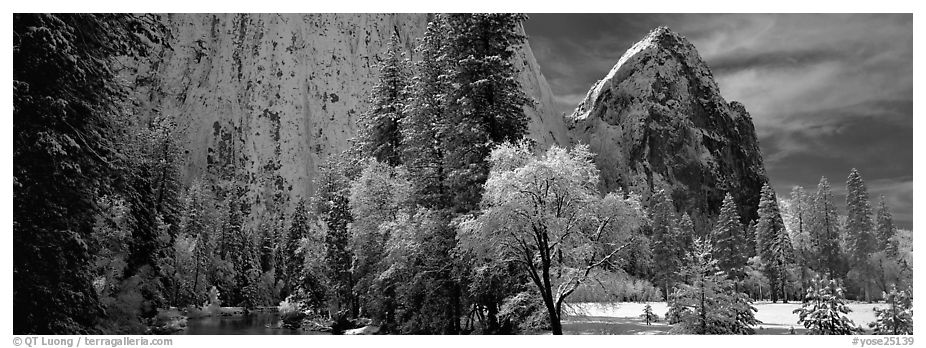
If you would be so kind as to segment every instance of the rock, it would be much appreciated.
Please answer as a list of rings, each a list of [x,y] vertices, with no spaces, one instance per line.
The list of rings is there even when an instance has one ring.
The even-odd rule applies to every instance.
[[[724,100],[708,66],[704,63],[693,45],[676,33],[664,27],[654,30],[626,52],[608,74],[591,88],[584,99],[566,120],[572,142],[589,145],[601,174],[601,188],[608,193],[619,188],[636,192],[648,199],[656,188],[667,188],[679,210],[690,213],[698,231],[706,230],[710,218],[718,213],[725,191],[732,194],[745,221],[755,218],[760,188],[767,179],[752,120],[742,104]]]
[[[237,178],[246,181],[249,202],[263,202],[252,207],[253,216],[277,208],[266,206],[280,196],[292,202],[314,194],[313,180],[319,166],[331,155],[346,149],[350,138],[355,135],[358,116],[367,110],[369,92],[378,77],[378,58],[392,34],[396,33],[413,60],[416,39],[425,31],[427,14],[169,14],[161,17],[169,32],[164,47],[150,58],[127,59],[121,76],[135,86],[135,108],[140,115],[170,115],[185,132],[186,162],[185,178],[187,182],[208,172],[225,179]],[[520,81],[525,91],[539,103],[524,109],[530,118],[529,135],[543,145],[567,144],[568,138],[562,117],[554,111],[552,93],[527,43],[516,51],[512,62],[521,69]]]

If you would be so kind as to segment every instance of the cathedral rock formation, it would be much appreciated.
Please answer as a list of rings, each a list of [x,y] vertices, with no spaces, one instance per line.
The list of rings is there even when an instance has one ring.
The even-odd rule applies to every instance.
[[[680,211],[690,213],[698,226],[697,230],[704,231],[709,219],[718,212],[725,193],[730,191],[739,207],[741,217],[747,220],[755,218],[760,189],[767,179],[752,120],[742,103],[724,101],[708,66],[704,63],[693,45],[683,37],[664,27],[654,30],[628,50],[606,76],[594,85],[566,122],[573,143],[588,144],[601,171],[601,188],[608,191],[620,188],[637,192],[648,198],[655,189],[667,189]]]

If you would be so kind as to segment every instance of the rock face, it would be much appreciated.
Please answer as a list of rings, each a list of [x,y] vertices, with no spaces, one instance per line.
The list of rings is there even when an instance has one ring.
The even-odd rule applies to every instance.
[[[188,181],[209,171],[225,179],[234,177],[247,182],[248,198],[258,210],[260,202],[283,199],[293,202],[314,192],[313,181],[318,167],[328,156],[346,149],[356,130],[355,124],[360,114],[367,111],[369,92],[378,77],[378,59],[393,33],[397,33],[412,59],[416,40],[424,32],[428,17],[422,14],[173,14],[160,17],[168,30],[167,47],[149,61],[135,62],[125,75],[136,87],[138,113],[169,115],[184,129],[187,150],[185,176]],[[529,127],[531,137],[544,145],[569,143],[564,122],[552,107],[552,94],[529,47],[521,46],[512,61],[521,69],[520,80],[527,93],[538,103],[525,109],[531,120]]]
[[[751,117],[741,103],[724,101],[708,66],[702,61],[694,46],[681,36],[663,27],[654,30],[625,53],[604,79],[597,82],[566,122],[572,142],[589,144],[601,172],[602,188],[609,191],[619,188],[636,192],[648,199],[654,189],[663,188],[669,190],[677,208],[691,214],[696,223],[696,229],[703,232],[709,218],[718,212],[725,192],[731,192],[744,219],[754,219],[761,187],[767,180]]]

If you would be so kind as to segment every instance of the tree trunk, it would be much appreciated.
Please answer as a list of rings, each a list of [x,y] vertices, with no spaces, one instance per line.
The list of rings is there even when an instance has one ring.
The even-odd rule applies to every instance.
[[[552,335],[563,335],[560,317],[555,308],[552,304],[552,298],[550,302],[547,306],[550,320]]]
[[[552,289],[548,286],[540,288],[541,296],[548,312],[552,333],[554,335],[563,335],[562,330],[559,313],[556,308],[552,293]],[[548,274],[544,272],[544,281],[545,285],[549,285]]]

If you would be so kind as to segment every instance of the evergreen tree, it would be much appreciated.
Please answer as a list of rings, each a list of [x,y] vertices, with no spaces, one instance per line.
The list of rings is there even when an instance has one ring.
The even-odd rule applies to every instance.
[[[445,187],[448,171],[445,161],[446,145],[442,142],[447,138],[443,137],[453,125],[446,116],[446,95],[450,89],[445,75],[450,66],[443,51],[446,40],[446,24],[441,15],[436,15],[435,19],[429,22],[427,29],[420,41],[416,51],[421,60],[416,63],[416,71],[411,83],[411,98],[402,123],[403,156],[402,161],[412,177],[417,179],[413,182],[414,200],[420,205],[433,209],[449,209],[449,195]]]
[[[226,296],[226,303],[237,306],[243,302],[248,281],[248,272],[251,268],[250,261],[251,244],[250,239],[250,234],[244,225],[247,215],[245,198],[246,190],[243,186],[236,185],[227,200],[227,217],[223,230],[223,238],[224,260],[230,267],[230,283],[223,284],[222,294]]]
[[[841,257],[840,236],[837,211],[832,201],[832,194],[830,186],[826,178],[822,177],[819,183],[810,208],[808,227],[815,254],[819,264],[816,269],[835,279],[842,279],[845,275],[842,264]]]
[[[883,294],[887,308],[874,308],[877,317],[876,321],[869,324],[876,335],[913,335],[913,312],[912,308],[913,304],[913,295],[911,290],[899,290],[893,285],[890,291]]]
[[[796,309],[792,312],[799,315],[799,323],[809,330],[808,334],[825,335],[845,335],[856,334],[860,331],[847,315],[851,310],[846,306],[843,289],[836,280],[820,279],[813,279],[812,287],[807,289],[801,308]]]
[[[641,318],[645,321],[646,325],[651,325],[652,322],[658,322],[659,320],[659,316],[654,313],[652,307],[649,303],[646,303],[643,313],[641,314]]]
[[[210,280],[214,267],[214,258],[216,246],[215,230],[220,221],[216,215],[213,198],[204,181],[198,178],[191,185],[183,199],[183,208],[180,216],[179,229],[180,234],[192,238],[195,242],[193,254],[195,259],[193,274],[192,294],[190,300],[197,305],[206,300],[207,289],[212,285]],[[177,299],[176,293],[172,305],[182,306],[189,303]]]
[[[727,193],[723,201],[717,222],[712,232],[712,240],[714,244],[715,255],[718,261],[718,267],[735,281],[741,280],[746,276],[743,272],[746,265],[747,259],[745,249],[747,245],[743,232],[744,228],[740,222],[737,207],[731,194]]]
[[[366,157],[373,157],[380,161],[393,165],[401,164],[401,153],[402,133],[400,128],[406,113],[405,107],[409,100],[408,95],[409,76],[410,64],[401,44],[398,34],[394,32],[385,51],[385,56],[380,66],[380,75],[378,83],[372,87],[370,102],[370,109],[358,122],[360,130],[358,138],[362,154]]]
[[[711,241],[698,239],[693,242],[693,249],[686,257],[686,265],[682,271],[689,284],[681,284],[678,291],[672,297],[672,314],[676,323],[670,332],[681,334],[754,334],[752,327],[760,323],[755,317],[756,308],[751,305],[751,301],[746,295],[735,290],[733,283],[717,266],[717,262],[712,256]]]
[[[781,217],[776,196],[774,191],[767,183],[763,186],[758,211],[759,218],[756,226],[757,252],[762,262],[763,270],[770,282],[771,289],[770,293],[772,301],[776,302],[780,295],[786,302],[787,267],[793,257],[792,245]]]
[[[799,276],[802,290],[809,286],[811,267],[815,265],[817,255],[815,253],[813,246],[813,242],[808,229],[808,223],[812,202],[812,195],[809,195],[803,187],[799,186],[795,186],[791,192],[791,196],[786,208],[783,208],[782,215],[794,247],[795,261],[799,270]]]
[[[418,66],[412,89],[413,101],[407,110],[407,117],[403,123],[403,158],[408,161],[408,170],[414,177],[423,179],[414,186],[414,200],[427,208],[440,210],[434,213],[449,224],[454,215],[469,213],[478,207],[489,170],[488,157],[491,148],[503,142],[520,140],[527,132],[527,119],[523,108],[531,103],[519,86],[516,70],[511,61],[515,47],[523,42],[524,37],[519,31],[524,15],[508,14],[448,14],[435,16],[418,47],[422,60]],[[440,235],[428,242],[438,244],[429,249],[427,263],[437,263],[440,276],[431,282],[441,285],[437,292],[449,296],[440,322],[447,323],[442,333],[457,333],[459,329],[464,285],[460,283],[460,268],[470,268],[450,252],[456,247],[456,228],[439,228]],[[496,298],[492,296],[476,296],[483,298]]]
[[[316,193],[314,197],[314,212],[321,219],[325,229],[325,254],[326,276],[328,281],[329,297],[340,318],[341,312],[355,318],[358,314],[357,303],[353,294],[354,280],[352,272],[352,264],[353,254],[350,248],[350,232],[347,228],[352,221],[349,204],[349,183],[343,159],[331,159],[321,168],[319,176],[316,180]]]
[[[665,190],[657,190],[653,195],[650,201],[650,217],[652,234],[653,254],[656,261],[656,267],[657,285],[662,286],[666,298],[669,297],[671,287],[675,281],[682,261],[678,256],[681,249],[681,244],[676,234],[676,227],[675,208],[671,198]]]
[[[442,16],[446,21],[447,39],[442,51],[450,66],[445,77],[452,88],[447,90],[443,97],[447,102],[447,120],[451,126],[444,129],[442,144],[447,172],[446,178],[447,192],[453,192],[451,199],[454,212],[463,213],[477,209],[483,185],[489,173],[488,155],[493,147],[504,142],[517,142],[526,134],[528,121],[523,108],[533,102],[524,93],[517,79],[517,71],[511,61],[515,47],[523,43],[525,37],[519,31],[524,14],[450,14]]]
[[[898,247],[895,241],[896,229],[893,222],[893,218],[889,208],[886,204],[882,194],[879,201],[879,207],[876,220],[876,232],[879,248],[881,250],[887,251],[889,255],[897,255]]]
[[[676,251],[676,256],[678,260],[682,260],[686,258],[689,250],[690,250],[694,240],[695,229],[694,224],[689,214],[686,212],[679,217],[675,224],[674,235],[676,242],[679,247]]]
[[[870,254],[874,249],[877,244],[873,235],[874,229],[874,225],[871,219],[872,213],[868,192],[860,173],[854,167],[850,172],[847,182],[847,194],[846,198],[847,212],[845,230],[850,248],[849,252],[853,255],[852,260],[854,266],[859,267],[866,263]]]
[[[304,257],[300,251],[301,241],[308,236],[309,230],[308,212],[305,199],[300,199],[297,204],[291,218],[290,227],[286,236],[284,254],[283,277],[284,285],[281,297],[287,297],[295,291],[302,275]]]
[[[78,334],[96,331],[95,325],[103,314],[98,297],[93,288],[90,260],[94,257],[88,248],[99,196],[118,190],[114,182],[129,171],[119,162],[122,155],[118,142],[122,134],[124,89],[115,76],[114,59],[120,56],[148,53],[148,43],[160,41],[156,21],[149,17],[124,14],[14,14],[13,19],[13,195],[13,333],[18,334]]]

